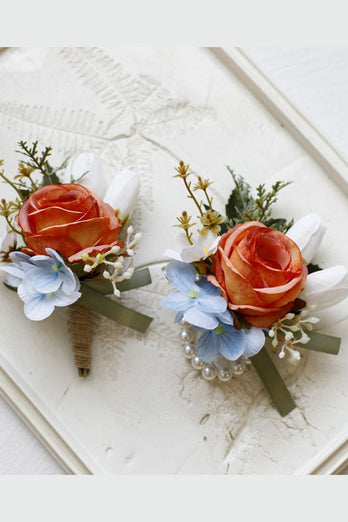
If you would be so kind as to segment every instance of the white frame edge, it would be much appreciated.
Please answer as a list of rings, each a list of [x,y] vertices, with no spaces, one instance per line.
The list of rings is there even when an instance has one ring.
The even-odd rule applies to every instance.
[[[209,48],[210,52],[238,77],[255,96],[293,136],[323,169],[348,197],[348,164],[332,146],[265,76],[242,49],[236,48]],[[104,473],[95,461],[88,456],[77,442],[50,413],[40,399],[36,397],[6,360],[0,355],[0,393],[59,463],[69,474],[100,474]],[[348,462],[348,428],[339,436],[320,452],[304,467],[295,474],[336,474],[341,472]]]
[[[242,49],[236,48],[209,48],[211,52],[229,69],[238,77],[255,96],[276,118],[291,134],[309,154],[323,169],[341,190],[348,196],[348,164],[329,142],[299,111],[264,74]]]
[[[35,435],[43,444],[67,473],[79,475],[84,474],[102,474],[103,472],[99,467],[82,449],[58,421],[53,416],[42,402],[39,397],[35,395],[3,356],[1,354],[0,359],[0,394],[9,404]]]

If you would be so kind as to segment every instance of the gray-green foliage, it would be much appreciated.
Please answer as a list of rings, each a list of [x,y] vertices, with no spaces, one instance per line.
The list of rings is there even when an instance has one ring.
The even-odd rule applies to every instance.
[[[278,181],[272,185],[271,190],[267,190],[265,184],[260,184],[256,189],[256,197],[252,195],[250,185],[246,182],[242,176],[237,176],[231,168],[226,166],[232,176],[235,186],[226,205],[226,221],[223,226],[226,230],[238,224],[248,221],[257,221],[261,222],[267,226],[285,233],[293,224],[293,220],[288,221],[284,218],[272,218],[272,205],[276,202],[280,191],[292,182],[288,182]]]

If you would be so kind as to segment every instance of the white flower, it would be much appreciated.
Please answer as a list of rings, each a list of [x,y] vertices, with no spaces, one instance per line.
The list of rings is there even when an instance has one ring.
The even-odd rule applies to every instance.
[[[344,299],[339,303],[335,305],[325,309],[315,311],[315,315],[320,321],[319,325],[320,329],[325,329],[332,326],[337,324],[347,319],[348,317],[348,299]]]
[[[348,296],[348,270],[343,266],[338,265],[315,272],[308,275],[307,280],[306,287],[300,295],[300,298],[305,300],[309,306],[314,306],[316,310],[330,307],[340,302]]]
[[[11,250],[16,248],[17,241],[16,240],[16,234],[10,231],[10,229],[7,225],[5,231],[0,240],[0,251],[4,252],[5,253],[12,251]]]
[[[132,170],[124,169],[114,177],[109,185],[104,173],[100,159],[94,152],[89,152],[73,156],[69,162],[64,173],[63,183],[69,183],[75,181],[93,191],[101,197],[103,201],[109,204],[115,209],[120,220],[123,221],[130,217],[136,205],[139,193],[140,186],[140,182],[138,173]]]
[[[91,256],[86,253],[82,258],[86,263],[84,267],[84,271],[89,273],[99,265],[104,265],[103,277],[111,282],[115,296],[120,297],[120,292],[115,284],[132,277],[134,273],[134,249],[140,240],[142,235],[139,233],[134,234],[133,226],[129,226],[127,229],[127,234],[123,248],[115,244],[110,250],[102,253],[104,254],[99,253],[95,256]]]
[[[118,216],[121,221],[125,220],[131,215],[135,208],[139,193],[140,185],[139,176],[137,172],[131,170],[125,169],[115,176],[107,190],[103,199],[107,203],[111,205],[118,212]]]
[[[348,271],[343,265],[338,265],[315,272],[308,275],[305,289],[298,297],[306,301],[308,307],[316,310],[315,315],[319,317],[320,321],[320,327],[323,328],[329,323],[325,319],[326,313],[330,319],[330,324],[337,323],[348,317],[348,306],[341,308],[339,314],[332,313],[331,308],[341,302],[348,297]],[[306,263],[310,262],[322,239],[325,229],[322,225],[320,216],[316,214],[309,214],[296,222],[289,230],[287,234],[299,247]],[[323,309],[323,313],[319,312]]]
[[[101,162],[97,154],[90,152],[86,152],[73,156],[70,160],[64,172],[63,183],[68,183],[77,182],[93,191],[101,197],[104,195],[107,189],[108,185]]]
[[[306,263],[309,263],[312,259],[318,248],[325,232],[325,227],[323,227],[320,216],[316,214],[308,214],[297,221],[288,231],[286,235],[296,243],[301,250],[302,256]]]
[[[176,239],[176,249],[167,249],[164,253],[165,256],[173,259],[187,263],[190,263],[204,259],[216,253],[216,251],[221,237],[209,230],[206,234],[199,233],[193,237],[193,245],[188,245],[188,242],[186,238],[183,234],[178,235]]]

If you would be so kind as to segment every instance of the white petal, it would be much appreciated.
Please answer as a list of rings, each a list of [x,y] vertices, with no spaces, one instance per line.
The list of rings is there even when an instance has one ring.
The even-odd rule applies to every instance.
[[[24,312],[27,317],[31,320],[35,321],[39,321],[44,319],[51,315],[54,310],[54,305],[49,297],[45,296],[45,297],[40,296],[38,293],[37,295],[29,299],[25,303],[24,308]]]
[[[183,262],[188,263],[201,260],[205,255],[205,253],[201,246],[197,245],[193,245],[183,249],[181,252],[181,257]]]
[[[288,231],[286,235],[296,243],[300,249],[304,260],[309,263],[315,254],[318,248],[326,229],[322,224],[320,216],[313,213],[314,214],[309,214],[303,217],[294,224]]]
[[[348,299],[345,299],[339,303],[324,310],[315,310],[309,314],[320,319],[320,322],[314,325],[314,330],[322,330],[334,326],[348,318]]]
[[[207,233],[203,234],[198,234],[197,239],[195,236],[194,240],[194,244],[195,242],[203,248],[211,249],[210,248],[217,242],[215,241],[220,239],[218,235],[209,230]]]
[[[82,293],[73,291],[68,294],[64,292],[59,290],[52,295],[52,302],[54,306],[63,307],[70,305],[77,301],[81,296],[81,294]]]
[[[246,335],[246,346],[245,351],[243,355],[246,357],[251,357],[259,352],[263,347],[265,343],[265,335],[262,329],[254,327],[250,329],[245,331]]]
[[[7,252],[12,248],[16,248],[16,234],[10,231],[9,227],[7,226],[5,231],[0,241],[0,250]]]
[[[210,246],[209,251],[208,249],[207,257],[216,253],[221,237],[222,236],[218,236]]]
[[[78,180],[82,175],[87,172],[78,183],[92,190],[102,198],[108,186],[99,157],[94,152],[86,152],[72,157],[69,162],[64,173],[64,183],[69,183],[73,180]]]
[[[19,284],[17,291],[18,295],[23,302],[24,302],[28,301],[33,295],[36,295],[32,293],[34,292],[29,292],[26,288],[24,284],[22,283],[23,284]]]
[[[163,254],[163,256],[167,257],[171,259],[174,259],[178,261],[182,261],[182,259],[180,254],[181,253],[177,251],[172,249],[166,249]]]
[[[139,193],[140,186],[140,182],[138,173],[131,170],[125,169],[117,175],[115,177],[107,190],[103,200],[112,206],[115,210],[119,209],[119,218],[122,220],[131,215],[136,205]]]
[[[307,302],[308,305],[315,305],[317,309],[323,309],[337,304],[348,296],[348,271],[344,266],[338,265],[333,267],[332,267],[309,274],[307,280],[306,287],[299,297]]]

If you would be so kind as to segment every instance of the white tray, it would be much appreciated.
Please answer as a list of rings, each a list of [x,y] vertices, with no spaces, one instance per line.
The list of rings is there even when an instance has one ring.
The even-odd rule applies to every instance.
[[[19,139],[36,140],[53,146],[57,162],[69,153],[85,150],[99,151],[109,176],[125,165],[138,168],[142,179],[141,201],[133,221],[144,232],[138,259],[139,266],[150,265],[154,284],[123,296],[123,302],[156,317],[145,337],[101,319],[93,347],[93,372],[87,380],[78,378],[73,364],[64,310],[59,310],[43,323],[32,323],[23,316],[21,300],[4,288],[0,292],[1,331],[0,360],[0,391],[69,473],[337,473],[347,461],[348,321],[325,332],[342,336],[341,352],[337,357],[309,352],[295,372],[283,363],[279,366],[299,407],[285,418],[279,416],[253,369],[226,384],[209,383],[199,378],[182,355],[172,313],[159,307],[160,298],[170,290],[161,272],[163,250],[173,242],[175,216],[183,207],[185,193],[172,171],[180,158],[191,164],[195,172],[214,179],[215,200],[221,209],[233,184],[224,166],[230,165],[254,186],[263,181],[270,183],[278,179],[295,181],[281,196],[275,210],[280,215],[297,218],[311,211],[320,212],[328,230],[316,259],[323,266],[348,262],[348,244],[344,240],[348,219],[346,163],[264,77],[239,49],[162,48],[139,48],[100,49],[70,48],[66,49],[8,49],[0,55],[1,82],[0,86],[1,154],[8,170],[15,169],[14,150]]]

